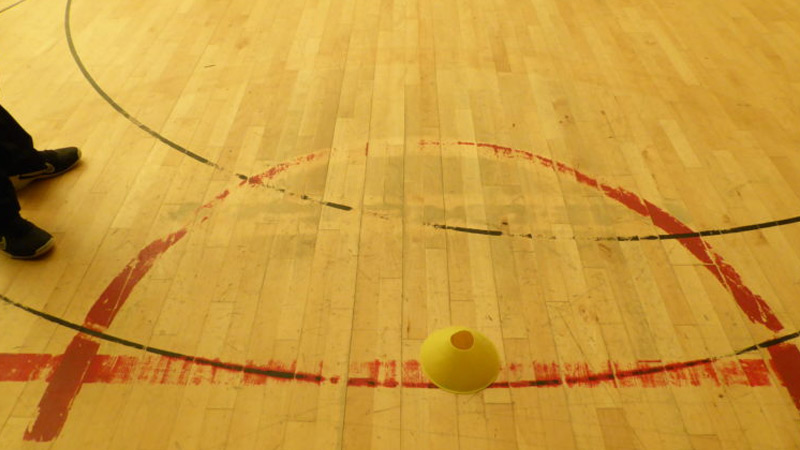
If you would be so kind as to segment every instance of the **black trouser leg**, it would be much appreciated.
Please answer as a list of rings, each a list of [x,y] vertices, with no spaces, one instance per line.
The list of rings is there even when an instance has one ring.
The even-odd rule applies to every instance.
[[[0,230],[5,225],[9,224],[11,220],[19,216],[20,206],[18,202],[14,188],[4,171],[0,170]]]
[[[1,105],[0,108],[0,226],[7,224],[10,219],[18,217],[20,208],[14,188],[8,178],[10,174],[20,173],[28,167],[36,167],[41,164],[41,158],[36,151],[31,137]]]
[[[34,147],[32,138],[12,116],[0,105],[0,170],[6,171],[6,175],[11,174],[16,174],[36,169],[43,165],[44,161],[42,157]]]

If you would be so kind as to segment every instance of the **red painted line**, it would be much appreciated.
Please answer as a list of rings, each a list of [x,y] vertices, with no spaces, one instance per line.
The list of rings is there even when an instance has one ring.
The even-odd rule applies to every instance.
[[[783,343],[776,346],[770,347],[768,351],[772,357],[771,363],[775,372],[776,372],[782,383],[790,393],[796,407],[800,410],[800,350],[794,345]]]
[[[502,382],[492,387],[543,386],[595,386],[605,382],[625,387],[626,382],[636,378],[645,387],[667,386],[671,383],[699,383],[704,380],[719,384],[734,382],[752,386],[770,379],[765,365],[753,361],[726,368],[720,372],[714,369],[715,361],[677,363],[655,369],[651,367],[623,370],[610,363],[611,369],[597,373],[580,364],[564,368],[555,365],[534,367],[536,380],[517,380]],[[58,436],[67,418],[69,410],[83,383],[100,378],[88,377],[99,345],[85,335],[77,335],[62,358],[49,360],[55,369],[39,405],[39,413],[35,422],[25,435],[25,440],[50,441]],[[112,282],[90,310],[84,326],[101,331],[109,327],[132,291],[148,272],[158,258],[186,235],[188,229],[183,229],[162,240],[156,241],[142,251]],[[494,145],[462,142],[457,144],[489,148],[497,155],[520,157],[573,176],[577,182],[598,189],[607,196],[641,215],[651,218],[653,224],[672,234],[691,232],[690,228],[656,206],[621,188],[613,188],[561,163],[527,152]],[[700,238],[686,238],[678,241],[691,253],[697,257],[720,282],[729,289],[742,310],[753,321],[775,331],[784,328],[765,301],[746,287],[737,271]],[[371,362],[365,377],[348,379],[348,386],[431,388],[430,384],[410,362],[403,363],[403,380],[398,382],[396,362]],[[785,343],[770,349],[772,367],[800,410],[800,353],[795,346]],[[164,383],[174,379],[183,382],[203,382],[202,378],[190,378],[190,365],[204,365],[211,368],[213,382],[218,371],[231,371],[213,364],[212,360],[184,360],[178,365],[175,358],[164,357],[167,361],[159,367],[157,380]],[[240,185],[258,186],[287,169],[315,159],[319,154],[313,154],[288,163],[278,165],[261,174],[243,181]],[[113,365],[115,373],[132,374],[130,367],[126,367],[123,360],[117,359]],[[288,379],[322,382],[321,375]],[[204,208],[211,208],[213,203],[225,200],[230,192],[226,191]],[[330,383],[339,383],[340,377],[332,377]]]
[[[778,332],[784,328],[767,303],[759,296],[753,293],[743,282],[739,273],[718,254],[714,253],[711,246],[701,238],[685,238],[678,241],[699,260],[701,261],[717,280],[731,292],[740,308],[752,322],[763,325],[773,332]],[[676,234],[693,231],[661,209],[647,202],[648,210],[653,223],[669,233]]]
[[[46,376],[46,372],[52,368],[54,356],[45,354],[0,354],[0,382],[24,382],[42,379]]]
[[[752,386],[766,386],[770,385],[769,374],[766,365],[763,360],[740,360],[740,363],[748,379],[748,383]]]
[[[83,334],[78,334],[73,339],[66,351],[62,360],[56,367],[49,384],[40,402],[37,417],[33,425],[25,432],[24,439],[30,441],[50,441],[59,435],[66,421],[70,407],[81,388],[86,371],[91,360],[96,354],[100,344]],[[111,283],[101,295],[85,318],[84,326],[103,332],[111,323],[138,283],[149,271],[158,257],[183,238],[188,232],[184,229],[170,235],[167,239],[155,241],[141,251]]]
[[[68,347],[62,360],[56,366],[47,388],[39,403],[39,409],[34,424],[25,432],[24,440],[42,442],[51,441],[59,435],[67,419],[69,410],[85,379],[88,365],[96,355],[98,344],[82,334],[77,334]],[[183,228],[164,239],[155,241],[149,245],[116,276],[94,304],[85,319],[84,326],[99,331],[104,331],[110,326],[134,289],[155,264],[156,260],[189,233],[187,228]],[[277,165],[260,174],[240,183],[240,187],[246,185],[255,186],[262,185],[268,180],[292,167],[316,159],[320,154],[312,154],[297,159],[291,162]],[[228,198],[230,191],[226,190],[210,202],[197,210],[196,215],[205,209],[211,209]],[[207,220],[209,216],[204,216],[200,222]]]
[[[606,185],[577,170],[547,158],[528,152],[490,144],[459,142],[458,145],[467,146],[475,146],[492,150],[496,155],[526,159],[571,176],[579,183],[600,190],[603,194],[644,217],[649,217],[654,225],[671,234],[680,234],[695,233],[692,229],[667,212],[635,194],[622,188]],[[701,238],[686,238],[677,240],[692,254],[731,292],[741,309],[751,321],[765,326],[773,332],[778,332],[784,328],[767,303],[745,286],[739,273],[718,254],[712,251],[712,247]]]
[[[292,161],[276,165],[270,168],[261,174],[251,177],[247,180],[240,183],[240,186],[247,184],[251,186],[263,186],[270,180],[289,169],[315,160],[327,152],[323,151],[309,154],[298,158]]]
[[[78,335],[69,345],[58,367],[68,367],[70,370],[54,373],[39,405],[38,420],[24,433],[24,439],[30,441],[47,441],[52,439],[60,433],[69,410],[82,384],[82,379],[85,374],[92,359],[96,354],[99,344],[82,335]]]
[[[187,229],[182,229],[163,240],[157,240],[153,242],[140,252],[136,259],[130,262],[121,273],[117,275],[101,295],[86,316],[84,326],[100,331],[104,331],[109,327],[128,298],[133,290],[153,266],[157,258],[183,238],[187,233]]]
[[[88,339],[77,339],[65,355],[21,354],[0,354],[0,382],[26,382],[48,380],[53,369],[64,364],[76,365],[81,363],[82,370],[69,374],[76,378],[80,377],[81,384],[120,384],[141,383],[155,385],[196,385],[215,384],[238,385],[263,385],[269,382],[295,382],[336,385],[341,381],[341,376],[323,377],[321,365],[317,373],[297,371],[296,363],[286,364],[271,360],[267,365],[257,365],[252,362],[234,369],[210,365],[211,360],[199,358],[192,360],[152,355],[146,357],[97,355],[97,344]],[[649,362],[624,363],[608,361],[603,370],[597,371],[585,363],[511,363],[502,370],[508,380],[495,382],[491,388],[551,387],[594,388],[607,383],[620,388],[658,388],[670,386],[686,387],[703,385],[765,387],[772,386],[769,369],[762,359],[731,359],[712,361],[703,360],[668,364]],[[411,360],[402,362],[373,360],[369,362],[351,364],[351,375],[346,384],[351,387],[398,388],[425,389],[436,388],[423,374],[419,361]],[[64,395],[69,401],[71,392],[78,384],[66,377],[52,377],[51,382],[63,383],[65,387],[50,395]],[[229,367],[237,365],[221,363]],[[64,361],[71,357],[75,361]]]
[[[558,171],[572,177],[579,183],[593,188],[640,215],[650,218],[653,224],[670,234],[695,233],[691,228],[667,212],[633,193],[622,188],[609,186],[575,169],[548,158],[525,151],[492,144],[468,142],[456,142],[455,145],[490,149],[496,156],[524,159]],[[680,243],[706,267],[709,271],[732,295],[743,313],[753,322],[764,326],[774,333],[785,328],[764,299],[752,292],[744,283],[740,274],[718,254],[713,251],[712,246],[700,237],[677,239]],[[800,409],[800,353],[796,346],[787,343],[770,349],[773,368],[788,391],[799,411]],[[433,141],[421,141],[421,145],[440,146],[444,143]]]

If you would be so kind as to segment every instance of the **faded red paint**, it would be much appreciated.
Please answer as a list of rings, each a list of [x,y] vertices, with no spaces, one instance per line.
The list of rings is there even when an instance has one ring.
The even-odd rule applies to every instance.
[[[82,385],[84,377],[91,361],[99,348],[99,344],[83,335],[77,335],[68,347],[39,404],[39,413],[35,422],[24,434],[24,440],[41,442],[52,440],[60,434],[71,406]]]
[[[670,234],[681,234],[694,233],[691,228],[657,206],[622,188],[608,186],[566,165],[533,153],[492,144],[463,142],[458,142],[456,145],[491,149],[497,156],[525,159],[572,176],[580,183],[601,191],[605,195],[640,215],[650,218],[653,224]],[[785,328],[763,298],[752,292],[744,283],[740,274],[718,254],[714,252],[711,246],[700,237],[678,239],[681,245],[697,258],[724,287],[729,290],[742,311],[753,322],[764,326],[775,334]],[[787,343],[771,349],[772,366],[790,394],[796,406],[800,409],[800,352],[796,346]],[[442,143],[431,141],[422,141],[420,145],[442,145]]]
[[[564,379],[568,387],[572,387],[576,385],[590,387],[595,387],[605,383],[616,386],[616,378],[609,362],[603,371],[596,371],[591,368],[589,364],[584,363],[570,364],[566,364],[565,371],[568,375]]]
[[[25,440],[40,441],[51,441],[59,434],[67,418],[70,407],[85,380],[86,368],[96,355],[97,344],[88,345],[89,339],[80,334],[75,337],[65,353],[63,360],[57,365],[46,391],[39,404],[39,412],[34,423],[25,435]],[[116,276],[94,304],[85,319],[84,326],[101,332],[109,327],[133,290],[149,271],[157,259],[185,236],[189,231],[185,228],[169,235],[166,239],[155,241],[149,245]],[[283,172],[289,168],[316,159],[321,153],[301,157],[291,162],[277,165],[260,174],[240,183],[240,187],[247,185],[262,185],[269,179]],[[225,190],[210,202],[200,207],[196,213],[204,209],[211,209],[228,198],[231,190]],[[202,379],[191,377],[185,363],[179,377],[181,381],[196,384],[202,383]],[[173,362],[166,361],[165,378]],[[201,217],[201,223],[207,221],[209,216]],[[212,377],[216,376],[216,368],[212,372]]]
[[[422,371],[421,362],[414,360],[404,361],[402,368],[402,386],[406,388],[425,388],[436,387],[427,378]]]
[[[562,384],[559,367],[557,363],[534,363],[533,368],[536,381],[544,383],[552,383],[551,386],[556,386]]]
[[[299,157],[292,161],[276,165],[262,173],[251,177],[245,182],[240,183],[240,186],[244,184],[248,184],[252,186],[261,186],[265,185],[267,181],[293,167],[295,167],[305,163],[311,162],[320,157],[325,152],[318,152]]]
[[[145,364],[156,364],[145,369],[139,366],[141,361],[126,358],[98,359],[97,350],[100,344],[80,333],[73,340],[62,357],[26,356],[25,364],[30,367],[0,368],[0,377],[7,376],[10,381],[25,381],[42,376],[53,368],[47,389],[39,404],[39,416],[25,435],[25,440],[50,441],[59,434],[66,420],[70,407],[84,382],[131,382],[135,379],[156,384],[196,384],[217,382],[222,373],[243,372],[243,381],[258,382],[260,376],[266,379],[269,375],[256,374],[217,366],[214,360],[164,357],[146,360]],[[708,360],[651,367],[649,363],[637,363],[637,368],[625,369],[609,361],[607,370],[594,372],[585,363],[561,366],[555,363],[534,364],[535,381],[516,380],[495,383],[492,387],[550,386],[592,387],[607,383],[620,387],[631,387],[631,381],[636,379],[636,385],[646,387],[708,383],[762,386],[769,382],[768,366],[757,360],[718,367],[720,362]],[[186,235],[187,230],[183,229],[149,245],[114,278],[87,315],[84,326],[100,331],[109,327],[133,290],[149,271],[157,259]],[[572,176],[579,183],[593,188],[637,213],[651,219],[652,223],[670,234],[692,233],[690,228],[668,213],[625,189],[608,186],[562,163],[531,153],[490,144],[460,142],[456,145],[490,148],[499,156],[523,158]],[[730,291],[742,310],[751,320],[776,332],[784,328],[766,302],[745,286],[739,273],[719,255],[702,238],[686,238],[678,241],[691,253]],[[367,363],[367,376],[349,378],[348,386],[431,388],[416,362],[403,362],[402,380],[398,382],[396,361]],[[769,349],[772,368],[789,392],[796,406],[800,409],[800,352],[795,345],[783,343]],[[257,186],[292,167],[314,160],[319,154],[312,154],[277,166],[244,181],[239,186]],[[292,372],[276,371],[273,378],[321,383],[325,380],[319,375]],[[200,209],[209,209],[230,196],[227,190]],[[334,376],[329,382],[334,385],[341,380]],[[439,143],[423,141],[423,145]]]
[[[100,344],[83,334],[77,334],[65,351],[64,356],[56,366],[45,392],[39,403],[38,415],[34,423],[25,433],[24,439],[31,441],[49,441],[58,436],[66,420],[70,408],[83,383],[90,363],[97,353]],[[110,325],[134,288],[149,271],[157,258],[184,237],[188,231],[182,229],[163,240],[157,240],[146,247],[120,272],[102,293],[87,315],[84,324],[88,328],[103,331]]]
[[[141,279],[147,274],[154,264],[157,258],[183,238],[188,233],[185,228],[169,235],[166,239],[155,241],[143,249],[136,258],[129,263],[114,279],[99,297],[87,315],[84,323],[86,327],[100,331],[104,331],[111,325],[117,314]]]
[[[24,382],[42,379],[45,377],[47,371],[52,367],[54,356],[43,354],[0,354],[0,382]]]
[[[547,158],[528,152],[491,144],[480,143],[458,142],[462,146],[472,146],[491,149],[496,155],[511,158],[519,158],[531,161],[574,177],[577,182],[601,191],[605,195],[640,215],[650,218],[653,224],[670,234],[682,234],[693,233],[692,229],[662,209],[631,192],[619,187],[608,186],[577,170]],[[745,286],[739,273],[719,255],[712,251],[712,247],[701,238],[678,239],[685,248],[704,264],[717,280],[731,292],[743,312],[755,323],[761,324],[776,333],[784,328],[765,301]],[[440,145],[431,141],[425,141],[422,145]]]
[[[739,362],[744,373],[748,380],[748,384],[752,386],[766,386],[770,385],[769,372],[764,361],[753,359],[751,360],[740,360]]]
[[[595,370],[585,363],[510,363],[504,373],[513,378],[494,383],[491,388],[510,388],[566,386],[572,388],[591,388],[606,384],[622,388],[659,388],[669,386],[687,387],[700,385],[765,387],[771,385],[768,366],[760,359],[743,359],[731,358],[726,360],[676,363],[642,362],[628,363],[606,362],[602,370]],[[234,368],[215,367],[209,364],[237,365],[202,358],[182,359],[152,355],[142,357],[101,355],[92,354],[97,345],[89,339],[78,339],[73,345],[77,347],[69,356],[79,362],[83,356],[89,361],[80,372],[81,383],[118,384],[140,383],[156,385],[194,385],[217,384],[259,386],[271,382],[295,382],[336,385],[341,382],[341,376],[323,377],[321,366],[317,373],[298,371],[295,362],[288,365],[271,360],[267,365],[248,364]],[[374,361],[351,364],[351,375],[346,384],[351,387],[367,387],[425,389],[436,387],[424,376],[419,360],[400,361]],[[27,382],[47,379],[52,370],[63,363],[77,364],[63,361],[68,355],[12,354],[0,354],[0,382]],[[535,379],[517,379],[528,367],[535,373]],[[72,386],[65,377],[52,380]]]

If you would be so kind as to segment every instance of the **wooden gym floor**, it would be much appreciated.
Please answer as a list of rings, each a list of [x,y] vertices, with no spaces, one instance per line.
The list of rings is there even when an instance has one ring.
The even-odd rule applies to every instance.
[[[57,235],[57,250],[39,262],[0,261],[0,449],[573,449],[800,449],[800,4],[795,0],[280,0],[0,0],[0,101],[35,137],[40,148],[77,144],[85,159],[75,171],[20,192],[25,217]],[[479,394],[457,396],[432,387],[420,368],[419,347],[430,332],[451,325],[466,325],[487,334],[500,350],[503,368],[497,383]]]

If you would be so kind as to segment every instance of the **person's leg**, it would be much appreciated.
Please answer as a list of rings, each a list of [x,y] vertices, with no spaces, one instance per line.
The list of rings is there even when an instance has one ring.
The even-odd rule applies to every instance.
[[[40,152],[35,149],[32,138],[4,108],[0,105],[0,251],[14,258],[31,259],[42,255],[53,247],[54,241],[51,235],[20,216],[20,207],[15,190],[34,180],[59,175],[73,166],[78,161],[80,154],[78,150],[73,148],[53,151]]]
[[[71,147],[54,150],[37,151],[34,146],[32,138],[4,108],[0,105],[0,169],[4,169],[15,189],[19,190],[33,181],[57,176],[67,171],[76,165],[81,155],[77,148]]]
[[[0,168],[4,169],[9,175],[35,170],[44,165],[44,160],[42,155],[37,152],[34,146],[32,138],[8,112],[0,104]]]
[[[31,158],[37,153],[34,148],[32,138],[0,104],[0,225],[6,224],[19,215],[20,208],[13,185],[8,178],[19,164],[21,159]]]
[[[20,206],[18,202],[14,188],[4,171],[0,169],[0,226],[5,223],[8,223],[12,219],[19,215],[20,210]]]
[[[50,234],[20,217],[20,206],[17,200],[15,189],[4,171],[0,170],[0,251],[14,258],[31,259],[42,255],[53,247],[54,240]]]

